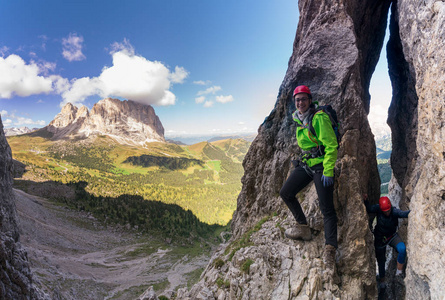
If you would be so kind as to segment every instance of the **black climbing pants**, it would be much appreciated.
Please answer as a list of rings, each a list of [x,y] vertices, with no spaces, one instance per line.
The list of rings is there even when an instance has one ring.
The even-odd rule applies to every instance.
[[[385,273],[386,253],[386,246],[389,245],[395,249],[399,253],[398,262],[403,264],[405,261],[406,252],[406,248],[404,243],[400,236],[396,233],[393,238],[388,241],[390,242],[384,243],[380,241],[380,240],[376,238],[374,243],[377,262],[378,264],[379,276],[381,279],[385,277],[386,271]],[[399,259],[400,256],[403,259]]]
[[[312,181],[314,181],[319,200],[319,206],[324,218],[325,243],[333,246],[337,249],[337,217],[333,201],[333,195],[334,185],[325,188],[321,180],[323,169],[322,163],[311,168],[311,170],[306,170],[303,166],[298,166],[293,170],[280,191],[280,195],[290,210],[297,222],[301,224],[307,224],[306,218],[296,195],[299,192]]]

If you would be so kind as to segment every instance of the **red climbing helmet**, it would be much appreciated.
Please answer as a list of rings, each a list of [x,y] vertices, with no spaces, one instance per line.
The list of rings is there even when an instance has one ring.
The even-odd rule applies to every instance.
[[[311,92],[309,88],[308,87],[304,85],[300,85],[295,88],[293,93],[293,97],[298,94],[301,93],[305,93],[311,96]]]
[[[390,210],[391,208],[391,203],[389,198],[385,196],[386,197],[381,197],[379,200],[379,204],[381,211],[385,212]]]

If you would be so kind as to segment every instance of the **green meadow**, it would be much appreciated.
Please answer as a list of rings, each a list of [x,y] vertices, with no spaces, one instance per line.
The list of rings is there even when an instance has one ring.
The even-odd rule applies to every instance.
[[[113,212],[97,208],[101,203],[107,207],[121,201],[120,209],[125,206],[125,200],[134,205],[134,196],[149,203],[161,202],[165,204],[176,205],[183,210],[191,212],[200,222],[210,225],[226,225],[231,219],[236,206],[237,197],[241,189],[241,178],[243,174],[242,161],[251,143],[241,139],[228,139],[210,143],[204,142],[188,146],[157,142],[136,146],[119,144],[107,136],[100,136],[93,139],[54,142],[42,137],[27,135],[8,137],[8,142],[12,150],[13,157],[21,168],[16,168],[15,186],[31,193],[33,189],[45,194],[45,187],[31,188],[36,185],[44,186],[48,182],[66,186],[75,191],[75,196],[70,198],[60,194],[60,200],[83,209],[93,210],[93,205],[85,202],[92,201],[96,210],[104,214]],[[125,218],[131,225],[140,227],[143,222],[144,216],[138,216],[136,221]],[[104,220],[111,217],[104,215]]]

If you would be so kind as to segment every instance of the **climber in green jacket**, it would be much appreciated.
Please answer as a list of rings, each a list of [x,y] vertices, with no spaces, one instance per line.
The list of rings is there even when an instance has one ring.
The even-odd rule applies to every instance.
[[[310,89],[306,86],[302,85],[296,87],[293,94],[296,110],[293,117],[297,124],[296,135],[298,146],[303,150],[295,169],[293,170],[280,191],[280,195],[290,210],[297,222],[297,226],[286,229],[285,234],[288,238],[294,239],[311,240],[312,234],[301,206],[296,198],[296,194],[313,181],[315,185],[319,200],[319,204],[324,220],[325,244],[324,260],[327,268],[333,269],[335,265],[335,253],[338,246],[337,241],[337,217],[333,202],[334,178],[334,168],[337,157],[338,142],[329,116],[323,111],[315,111],[316,107],[312,101],[312,95]],[[315,136],[308,127],[312,118],[312,126],[315,130]]]

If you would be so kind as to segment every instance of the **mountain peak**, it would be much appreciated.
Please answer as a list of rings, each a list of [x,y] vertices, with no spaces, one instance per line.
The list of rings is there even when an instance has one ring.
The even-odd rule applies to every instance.
[[[115,138],[118,142],[126,144],[141,144],[152,141],[165,141],[164,136],[164,129],[152,106],[142,104],[129,100],[121,101],[117,99],[109,98],[105,98],[96,103],[90,112],[85,105],[79,109],[71,103],[67,103],[53,121],[43,129],[54,134],[52,139],[67,139],[77,137],[86,138],[92,135],[107,135]]]

